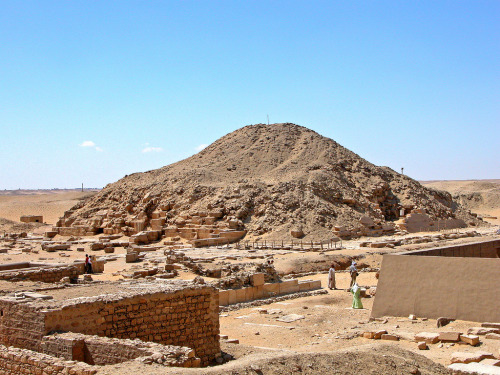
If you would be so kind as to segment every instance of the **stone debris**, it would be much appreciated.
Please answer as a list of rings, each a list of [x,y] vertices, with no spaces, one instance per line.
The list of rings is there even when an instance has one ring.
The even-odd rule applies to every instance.
[[[296,314],[289,314],[276,319],[278,321],[289,323],[304,319],[305,319],[305,316]]]
[[[98,234],[132,236],[132,241],[142,243],[160,240],[172,242],[175,237],[195,247],[228,244],[246,236],[250,239],[260,237],[299,241],[296,237],[307,238],[312,232],[320,240],[330,240],[333,232],[337,237],[342,238],[405,232],[423,228],[435,230],[446,224],[447,228],[465,226],[467,222],[479,225],[483,221],[463,209],[448,192],[428,189],[416,181],[384,167],[377,167],[333,141],[306,128],[293,124],[256,125],[241,128],[221,138],[193,157],[147,173],[135,173],[107,186],[95,195],[65,212],[52,229],[60,235],[80,236]],[[445,234],[451,237],[458,234]]]
[[[480,363],[470,363],[466,364],[462,363],[454,363],[447,367],[455,373],[480,375],[478,374],[491,375],[500,375],[500,367],[493,366],[489,365],[485,365]]]
[[[438,342],[439,340],[439,334],[437,333],[423,332],[421,332],[415,335],[415,341],[419,342],[422,341],[426,342],[428,344],[434,344]]]
[[[439,341],[444,342],[456,342],[460,341],[460,335],[463,333],[458,332],[454,332],[448,331],[446,332],[440,332],[439,335]]]
[[[500,329],[499,328],[483,327],[471,327],[473,328],[469,328],[467,332],[468,335],[485,335],[489,333],[500,333]]]
[[[460,340],[472,346],[475,346],[479,344],[480,340],[479,341],[479,336],[473,335],[460,335]]]
[[[420,343],[419,341],[417,346],[419,350],[428,350],[429,348],[426,342],[425,341],[421,341]]]
[[[494,359],[494,357],[492,353],[480,351],[475,351],[477,352],[456,352],[452,353],[451,359],[451,363],[462,363],[479,362],[484,359],[490,358]]]
[[[450,318],[444,317],[439,317],[436,322],[437,324],[437,328],[439,328],[447,325],[451,322],[455,320]]]
[[[482,360],[481,360],[480,364],[494,366],[500,367],[500,359],[487,358]]]

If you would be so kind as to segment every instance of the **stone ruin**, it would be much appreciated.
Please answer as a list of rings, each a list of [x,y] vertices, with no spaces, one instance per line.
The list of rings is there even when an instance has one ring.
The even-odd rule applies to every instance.
[[[15,293],[0,298],[0,360],[0,371],[7,373],[36,373],[35,369],[43,369],[49,355],[57,363],[57,358],[79,362],[82,373],[92,374],[97,372],[96,365],[112,364],[132,360],[139,360],[145,363],[160,363],[166,366],[198,367],[207,365],[220,356],[219,329],[219,292],[212,287],[183,282],[168,282],[146,283],[123,282],[108,284],[106,290],[112,293],[102,295],[102,289],[94,285],[75,285],[71,291],[72,298],[66,299],[56,289],[45,294],[29,293]],[[9,361],[20,367],[27,366],[26,372],[7,372]],[[68,365],[61,364],[59,371],[51,374],[67,374]],[[28,364],[22,361],[25,357],[31,358]]]
[[[480,225],[481,221],[462,208],[448,193],[426,188],[416,181],[389,168],[375,166],[337,143],[306,128],[292,124],[257,125],[244,127],[221,138],[196,155],[156,170],[128,175],[74,206],[56,224],[52,232],[67,236],[79,236],[100,234],[133,236],[137,244],[151,242],[154,237],[173,242],[178,238],[194,246],[217,245],[234,242],[244,237],[248,240],[291,240],[297,238],[322,241],[330,239],[334,230],[340,237],[383,234],[398,230],[394,223],[411,210],[424,209],[432,220],[459,219],[469,225]],[[370,219],[358,222],[361,216]]]
[[[158,203],[159,198],[146,196],[142,201],[155,203],[158,208],[149,215],[131,215],[125,210],[115,210],[101,211],[94,215],[91,220],[76,219],[73,215],[74,211],[66,211],[63,217],[59,219],[54,228],[45,235],[52,236],[58,234],[66,236],[87,236],[102,233],[110,235],[119,234],[130,236],[130,242],[134,244],[146,244],[163,239],[170,239],[173,243],[177,239],[182,239],[195,247],[227,244],[237,241],[246,235],[246,231],[241,229],[243,225],[241,221],[231,217],[225,217],[222,210],[203,211],[191,213],[182,213],[176,218],[175,223],[168,224],[167,220],[173,206],[169,203],[163,204]]]
[[[26,223],[43,223],[43,216],[41,215],[24,215],[20,217],[20,221]]]

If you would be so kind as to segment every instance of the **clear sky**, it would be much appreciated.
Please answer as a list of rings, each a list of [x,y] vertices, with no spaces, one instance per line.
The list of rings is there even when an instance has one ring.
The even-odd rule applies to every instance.
[[[45,1],[0,0],[0,189],[49,188],[102,187],[128,174],[158,168],[189,156],[229,132],[249,124],[272,122],[294,122],[331,138],[375,164],[388,166],[417,179],[500,179],[500,1],[490,1],[290,1],[123,1]]]

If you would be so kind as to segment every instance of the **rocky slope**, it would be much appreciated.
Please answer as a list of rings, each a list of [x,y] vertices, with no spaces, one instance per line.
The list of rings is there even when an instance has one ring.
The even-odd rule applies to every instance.
[[[477,220],[462,210],[449,193],[426,188],[416,181],[389,168],[375,166],[332,140],[304,127],[288,123],[267,125],[262,124],[247,126],[226,135],[192,157],[156,170],[129,175],[106,187],[95,196],[76,206],[58,222],[58,226],[80,228],[80,234],[99,233],[118,233],[133,234],[150,227],[172,236],[179,232],[183,238],[217,237],[218,231],[245,230],[247,238],[290,239],[292,229],[295,236],[315,240],[331,238],[335,226],[387,231],[393,228],[392,222],[399,218],[401,207],[408,211],[418,208],[423,209],[432,218],[462,218],[468,223]]]

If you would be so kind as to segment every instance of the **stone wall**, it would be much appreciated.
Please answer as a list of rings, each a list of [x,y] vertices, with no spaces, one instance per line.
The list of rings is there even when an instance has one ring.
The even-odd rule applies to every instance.
[[[92,375],[97,373],[98,369],[94,366],[90,366],[83,363],[69,363],[45,354],[40,353],[25,349],[22,349],[0,345],[0,375],[18,375],[49,374],[54,375],[65,374]]]
[[[187,347],[169,346],[137,340],[119,339],[71,333],[64,333],[45,336],[42,341],[42,351],[46,354],[67,360],[73,360],[86,363],[92,365],[104,365],[120,363],[132,360],[139,359],[143,362],[148,363],[160,363],[165,366],[188,367],[199,367],[201,360],[195,356],[195,351]]]
[[[5,297],[0,300],[0,344],[8,346],[12,346],[40,351],[40,344],[42,337],[46,334],[45,329],[44,316],[38,312],[26,303],[19,301],[14,298],[7,298]]]
[[[296,279],[288,280],[278,283],[264,283],[264,279],[262,277],[262,283],[254,283],[253,286],[237,289],[219,290],[219,302],[220,306],[225,306],[238,303],[246,302],[263,298],[267,298],[287,294],[313,290],[321,288],[321,280],[311,280],[299,281]]]
[[[400,229],[411,233],[427,231],[437,231],[446,229],[463,228],[467,227],[466,223],[461,219],[451,218],[445,219],[441,219],[433,220],[430,216],[423,212],[412,212],[399,220],[395,223]]]
[[[465,257],[488,258],[500,258],[500,240],[495,240],[491,241],[487,241],[463,244],[464,245],[455,245],[435,248],[399,253],[401,255],[432,256],[449,257]]]
[[[137,339],[169,345],[184,346],[194,349],[196,356],[200,358],[202,365],[208,365],[220,352],[219,335],[219,318],[218,314],[219,300],[217,290],[211,287],[202,286],[176,288],[169,292],[156,292],[140,291],[138,287],[134,293],[78,298],[62,302],[50,301],[28,302],[23,303],[6,297],[0,299],[0,304],[3,314],[0,320],[0,343],[40,351],[42,337],[51,332],[60,331],[127,339]]]
[[[41,215],[24,215],[20,217],[20,221],[23,222],[28,223],[32,223],[36,222],[39,223],[43,223],[43,216]]]
[[[500,251],[500,240],[479,244],[461,245],[454,247],[439,248],[398,254],[385,254],[383,258],[377,289],[372,311],[372,317],[393,316],[407,316],[412,313],[419,317],[436,318],[442,317],[480,322],[500,322],[500,283],[500,259],[496,257],[484,257],[488,255],[492,256]],[[441,254],[445,256],[435,256]]]
[[[21,281],[25,280],[46,282],[51,283],[60,281],[63,277],[76,278],[81,274],[83,274],[83,267],[79,267],[78,265],[44,266],[34,266],[29,263],[27,267],[24,263],[17,269],[10,269],[4,271],[0,271],[0,280],[15,281]]]

